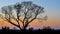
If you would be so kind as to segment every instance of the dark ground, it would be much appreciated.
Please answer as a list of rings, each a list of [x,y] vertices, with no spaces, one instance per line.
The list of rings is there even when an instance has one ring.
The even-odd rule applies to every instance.
[[[60,33],[60,30],[56,30],[50,29],[44,29],[40,30],[41,29],[37,30],[22,30],[24,31],[16,30],[0,30],[0,33]]]
[[[27,29],[29,30],[21,30],[23,31],[19,30],[14,29],[16,28],[12,29],[9,29],[9,27],[2,27],[2,29],[0,29],[0,33],[9,33],[7,34],[12,33],[29,33],[27,34],[34,33],[40,33],[38,34],[43,33],[49,33],[47,34],[54,33],[58,33],[56,34],[60,33],[60,29],[56,30],[57,29],[51,29],[50,27],[46,27],[42,29],[33,30],[35,29],[31,28]]]

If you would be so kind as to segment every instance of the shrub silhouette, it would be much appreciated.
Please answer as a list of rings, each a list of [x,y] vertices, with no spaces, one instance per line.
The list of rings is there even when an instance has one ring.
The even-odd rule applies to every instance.
[[[48,30],[52,28],[49,26],[45,27],[42,28],[44,29],[48,29]]]
[[[33,28],[29,28],[29,30],[33,31]]]
[[[5,27],[7,26],[3,27],[2,28],[0,31],[1,32],[12,32],[10,33],[15,32],[13,33],[20,32],[18,33],[23,32],[33,32],[34,33],[39,32],[37,33],[44,32],[59,32],[60,30],[56,30],[51,28],[52,27],[47,26],[49,27],[44,27],[43,29],[39,29],[35,30],[37,29],[34,30],[34,28],[30,28],[27,30],[22,30],[24,31],[18,30],[16,30],[15,26],[12,31],[12,29],[9,29],[9,27]]]
[[[2,30],[9,30],[9,27],[5,26],[6,27],[2,27]]]

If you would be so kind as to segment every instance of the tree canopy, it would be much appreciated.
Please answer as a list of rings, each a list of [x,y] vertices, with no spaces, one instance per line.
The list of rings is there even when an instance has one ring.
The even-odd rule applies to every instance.
[[[40,19],[42,13],[44,13],[44,8],[35,4],[34,4],[31,2],[23,2],[19,3],[19,2],[13,5],[10,5],[2,7],[1,10],[2,10],[1,13],[5,15],[1,15],[0,16],[2,16],[2,18],[6,21],[7,21],[13,25],[19,27],[21,29],[26,29],[28,27],[29,23],[30,23],[34,20],[36,19],[41,20],[46,20],[47,18],[47,16],[44,16],[42,19],[41,17]],[[18,25],[17,25],[12,22],[12,20],[13,18],[16,22],[17,20]],[[20,23],[22,23],[23,27],[24,28],[21,28]],[[20,18],[23,17],[23,19]],[[38,17],[39,15],[40,17]]]

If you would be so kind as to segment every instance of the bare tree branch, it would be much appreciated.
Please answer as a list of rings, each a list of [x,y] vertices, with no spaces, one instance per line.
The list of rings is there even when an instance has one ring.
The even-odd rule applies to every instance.
[[[31,3],[33,2],[24,2],[20,3],[16,3],[15,5],[11,6],[2,7],[2,14],[4,14],[3,18],[4,16],[3,20],[5,20],[15,26],[20,27],[18,28],[22,29],[20,25],[22,22],[23,28],[24,29],[26,29],[29,24],[30,23],[36,19],[38,15],[41,15],[39,14],[44,13],[43,9],[45,9],[43,7],[33,4]],[[14,19],[18,24],[18,25],[13,23],[11,20]],[[46,16],[42,19],[46,20],[47,16]],[[19,19],[23,16],[25,18],[21,19]],[[14,17],[15,16],[17,17]],[[41,19],[41,18],[40,17],[40,19]]]

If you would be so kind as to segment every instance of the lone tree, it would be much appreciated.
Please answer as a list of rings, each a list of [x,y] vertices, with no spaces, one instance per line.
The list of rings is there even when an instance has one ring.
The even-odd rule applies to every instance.
[[[42,18],[40,18],[42,13],[44,13],[44,9],[43,11],[44,8],[40,6],[33,4],[31,3],[33,2],[28,1],[30,2],[27,2],[17,3],[13,5],[5,6],[0,9],[2,9],[1,13],[2,13],[0,16],[3,20],[8,22],[9,23],[10,23],[15,26],[19,28],[21,29],[19,30],[24,30],[28,27],[29,23],[30,23],[36,19],[41,20],[46,20],[47,16],[46,16]],[[13,20],[15,21],[19,24],[14,24],[16,23],[11,20]],[[21,22],[23,26],[21,28]],[[22,17],[22,18],[21,19],[21,17]]]

